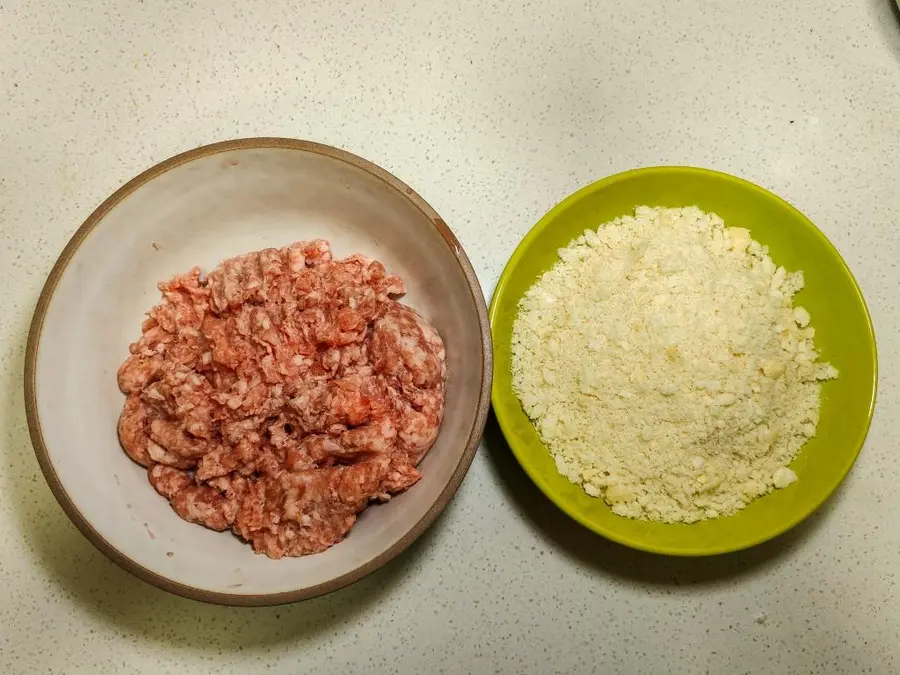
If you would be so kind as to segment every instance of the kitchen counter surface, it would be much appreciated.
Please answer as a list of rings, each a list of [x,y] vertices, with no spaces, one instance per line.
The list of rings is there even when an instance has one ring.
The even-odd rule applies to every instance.
[[[5,674],[488,673],[897,673],[900,669],[900,463],[895,421],[900,417],[900,188],[900,24],[890,0],[729,2],[724,0],[477,2],[324,1],[104,0],[88,3],[10,0],[0,3],[0,457],[0,672]],[[246,136],[292,136],[337,145],[382,165],[418,190],[455,230],[471,258],[488,297],[517,241],[553,204],[584,184],[620,170],[655,164],[691,164],[727,171],[767,187],[795,204],[828,234],[855,272],[872,310],[881,352],[879,406],[865,449],[843,489],[808,522],[780,539],[742,554],[704,560],[667,559],[636,553],[607,542],[570,521],[541,496],[516,465],[493,424],[461,490],[436,525],[398,559],[351,588],[305,603],[277,608],[237,609],[205,605],[166,594],[131,577],[94,550],[63,515],[42,478],[26,432],[22,388],[24,345],[30,316],[46,274],[70,235],[106,196],[141,170],[175,153],[216,140]]]

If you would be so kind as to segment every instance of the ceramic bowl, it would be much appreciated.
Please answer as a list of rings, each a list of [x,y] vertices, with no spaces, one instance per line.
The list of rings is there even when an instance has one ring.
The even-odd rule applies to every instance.
[[[770,539],[799,523],[823,503],[847,475],[863,445],[874,410],[877,381],[877,361],[873,327],[863,296],[846,263],[820,230],[793,206],[756,185],[723,173],[688,167],[655,167],[620,173],[583,188],[552,209],[521,242],[504,270],[490,306],[495,355],[493,402],[498,422],[516,458],[537,486],[566,513],[592,530],[622,544],[651,552],[676,555],[709,555],[742,549]],[[791,271],[803,270],[806,284],[795,300],[810,311],[816,331],[815,343],[822,356],[841,372],[838,379],[823,383],[820,421],[815,438],[809,440],[791,466],[800,478],[795,484],[758,499],[733,516],[690,524],[666,524],[632,520],[615,515],[601,499],[593,498],[559,474],[552,459],[511,388],[510,347],[513,323],[523,294],[557,259],[557,252],[586,230],[631,212],[639,205],[675,207],[698,206],[704,211],[718,213],[727,225],[748,228],[754,239],[769,246],[771,258]]]
[[[457,239],[436,212],[408,186],[379,167],[346,152],[318,144],[284,139],[245,139],[214,144],[172,158],[139,175],[108,198],[76,232],[52,270],[36,308],[28,341],[25,384],[28,421],[38,461],[55,496],[81,533],[109,557],[144,580],[181,595],[218,604],[259,605],[292,602],[332,591],[363,577],[398,555],[433,522],[456,492],[474,456],[485,425],[491,381],[491,346],[484,299],[471,265]],[[320,554],[274,561],[256,553],[231,533],[217,533],[180,519],[148,483],[146,470],[129,460],[118,444],[116,429],[124,398],[117,388],[116,370],[126,357],[128,344],[139,336],[142,317],[158,300],[157,282],[197,265],[208,270],[229,256],[312,238],[328,239],[337,258],[359,252],[379,260],[404,279],[408,292],[403,300],[435,324],[446,343],[448,372],[445,414],[438,440],[419,466],[425,476],[409,490],[384,504],[367,508],[345,540]]]

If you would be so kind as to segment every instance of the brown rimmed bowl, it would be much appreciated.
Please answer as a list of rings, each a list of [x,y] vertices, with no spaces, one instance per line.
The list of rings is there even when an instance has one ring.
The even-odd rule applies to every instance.
[[[28,423],[37,458],[51,490],[71,520],[94,545],[122,567],[160,588],[197,600],[229,605],[274,605],[306,599],[344,587],[369,574],[402,552],[431,524],[454,495],[469,468],[483,432],[490,401],[492,354],[485,300],[469,260],[448,226],[420,196],[390,173],[348,152],[311,142],[276,138],[253,138],[216,143],[181,154],[152,167],[120,188],[93,212],[64,248],[42,291],[32,321],[26,353],[25,394]],[[181,520],[148,483],[145,469],[133,463],[119,447],[115,428],[124,400],[117,387],[116,370],[139,333],[143,314],[158,301],[157,282],[197,265],[208,269],[229,256],[309,238],[328,238],[338,258],[358,252],[374,257],[403,278],[409,291],[403,300],[436,324],[446,343],[448,372],[445,415],[437,442],[419,466],[425,476],[407,492],[365,511],[346,539],[321,554],[273,561],[256,553],[230,533],[217,533]]]

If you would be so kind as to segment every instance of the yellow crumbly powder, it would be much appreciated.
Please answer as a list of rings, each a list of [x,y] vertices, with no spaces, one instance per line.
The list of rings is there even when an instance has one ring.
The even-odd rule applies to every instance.
[[[797,478],[788,465],[817,427],[821,381],[837,377],[835,368],[817,361],[809,312],[792,304],[793,295],[804,286],[801,272],[787,273],[744,228],[726,228],[721,218],[695,208],[673,209],[638,207],[634,216],[622,217],[584,234],[558,253],[560,260],[525,293],[514,328],[512,352],[513,387],[554,458],[560,473],[595,497],[602,497],[618,515],[667,522],[690,522],[732,514],[768,491],[788,485]]]

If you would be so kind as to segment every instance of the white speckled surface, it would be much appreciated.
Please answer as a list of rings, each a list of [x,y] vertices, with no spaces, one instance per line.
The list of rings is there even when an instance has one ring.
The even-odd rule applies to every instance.
[[[589,673],[895,673],[900,671],[900,453],[898,449],[900,297],[900,25],[890,0],[762,0],[738,4],[724,0],[680,0],[669,2],[534,0],[528,3],[351,1],[347,2],[101,0],[91,3],[6,0],[0,8],[0,467],[0,673]],[[489,294],[518,238],[556,201],[592,179],[639,165],[686,162],[736,173],[776,191],[799,207],[834,240],[854,270],[870,303],[880,341],[881,383],[879,409],[865,451],[846,485],[817,517],[782,539],[741,555],[702,561],[660,560],[609,544],[566,520],[525,479],[492,429],[457,498],[435,527],[397,561],[350,589],[298,606],[244,611],[201,605],[156,591],[110,564],[71,527],[42,480],[27,437],[21,391],[24,342],[29,318],[44,278],[69,235],[99,202],[133,174],[179,151],[218,139],[251,135],[292,135],[342,146],[391,170],[416,188],[456,230]]]

